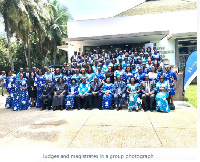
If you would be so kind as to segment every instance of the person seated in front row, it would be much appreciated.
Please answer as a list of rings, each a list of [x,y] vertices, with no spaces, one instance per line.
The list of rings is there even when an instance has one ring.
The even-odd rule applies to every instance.
[[[49,83],[49,79],[45,79],[45,84],[42,85],[41,90],[41,95],[39,99],[40,105],[42,106],[41,111],[46,109],[46,106],[48,106],[48,110],[52,109],[51,108],[52,102],[52,85],[53,84]]]
[[[139,83],[135,83],[135,79],[133,76],[130,80],[130,84],[127,84],[127,93],[129,94],[128,107],[128,112],[132,112],[134,109],[137,113],[140,108],[140,96],[139,98],[140,92],[140,85]]]
[[[83,108],[86,109],[87,109],[86,105],[87,106],[88,99],[88,95],[90,91],[90,83],[86,82],[86,77],[83,77],[82,79],[82,83],[79,84],[78,93],[76,97],[76,99],[78,107],[77,109],[80,110],[81,106],[80,105],[80,99],[83,99],[84,101]],[[89,103],[89,107],[91,108],[92,107],[91,100]]]
[[[165,80],[164,81],[165,77],[162,75],[159,76],[159,80],[156,84],[156,88],[155,88],[157,92],[156,97],[156,108],[158,112],[170,112],[170,110],[167,99],[169,97],[170,87],[169,82]]]
[[[54,93],[52,105],[53,107],[53,111],[55,111],[59,106],[61,111],[62,111],[65,104],[66,93],[68,89],[68,85],[64,83],[64,80],[61,76],[60,79],[59,77],[57,81],[58,83],[54,86],[53,90],[53,94]]]
[[[101,94],[100,90],[103,84],[102,83],[96,76],[94,79],[94,82],[91,83],[90,88],[90,92],[88,96],[89,98],[88,97],[89,102],[92,102],[88,105],[92,104],[93,104],[93,102],[95,97],[97,100],[96,99],[97,103],[97,107],[100,109],[101,109],[102,99],[102,92]],[[93,109],[93,105],[92,106],[90,109]]]
[[[145,81],[142,81],[140,84],[140,86],[142,94],[142,101],[144,104],[144,111],[147,112],[145,111],[150,110],[152,113],[153,109],[153,103],[155,99],[155,85],[154,81],[150,81],[149,79],[149,75],[147,73],[145,76]],[[148,101],[149,102],[149,106],[148,103]],[[149,98],[149,101],[148,100]]]
[[[122,81],[120,76],[117,76],[117,80],[114,84],[114,97],[116,105],[117,111],[122,109],[122,105],[125,99],[126,95],[126,86],[125,82]]]
[[[103,93],[102,109],[111,109],[111,107],[113,96],[114,87],[112,83],[111,84],[111,80],[109,77],[106,79],[106,83],[104,83],[101,89],[101,93]]]
[[[72,77],[71,82],[68,87],[68,95],[66,96],[66,100],[65,104],[66,110],[73,109],[74,107],[74,100],[76,96],[78,93],[78,83],[77,85],[76,80],[77,79],[73,78]]]

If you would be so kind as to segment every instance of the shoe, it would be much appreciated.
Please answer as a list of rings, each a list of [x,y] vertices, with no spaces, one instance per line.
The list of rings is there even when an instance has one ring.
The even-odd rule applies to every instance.
[[[94,107],[90,107],[89,110],[92,110],[93,108]]]
[[[117,108],[117,111],[121,110],[119,109],[121,108]]]
[[[53,110],[54,112],[56,109],[56,107],[54,107]]]
[[[135,111],[138,112],[138,110]]]
[[[62,111],[63,109],[64,108],[59,109]]]
[[[151,112],[154,112],[152,111],[154,110],[150,109]]]
[[[157,112],[162,112],[159,110],[157,110]]]
[[[51,110],[51,108],[48,108],[48,110]]]
[[[77,110],[80,110],[80,107],[78,107]]]

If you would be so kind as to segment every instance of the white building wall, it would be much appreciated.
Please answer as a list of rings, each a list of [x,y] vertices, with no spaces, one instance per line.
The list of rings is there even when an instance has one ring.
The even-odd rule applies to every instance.
[[[170,34],[181,33],[193,32],[197,32],[197,10],[189,10],[187,11],[181,11],[164,13],[154,14],[142,15],[138,15],[122,17],[118,17],[106,18],[90,20],[68,21],[67,25],[68,27],[68,38],[87,37],[97,36],[110,35],[123,34],[143,32],[161,31],[165,31],[169,30]]]
[[[166,36],[165,38],[164,38],[161,40],[156,41],[152,41],[152,43],[156,43],[156,47],[162,56],[162,58],[167,59],[169,60],[169,64],[172,65],[176,66],[175,63],[175,39],[172,39],[168,40]]]

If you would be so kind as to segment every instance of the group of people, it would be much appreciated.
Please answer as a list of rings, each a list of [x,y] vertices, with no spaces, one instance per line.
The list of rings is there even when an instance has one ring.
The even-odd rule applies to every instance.
[[[47,108],[55,110],[58,109],[62,110],[64,109],[68,110],[77,108],[79,110],[82,108],[91,110],[94,106],[100,109],[114,109],[121,110],[123,104],[127,99],[128,103],[128,111],[130,112],[134,110],[138,112],[142,107],[144,111],[150,110],[151,111],[155,110],[163,112],[170,112],[169,103],[173,103],[173,97],[175,94],[174,85],[177,79],[176,74],[171,71],[171,67],[169,65],[165,67],[166,72],[164,72],[161,55],[158,53],[156,49],[152,50],[148,48],[146,53],[142,49],[140,53],[132,51],[117,51],[113,52],[109,51],[98,54],[99,51],[82,53],[75,51],[73,56],[71,58],[71,63],[64,63],[62,69],[56,68],[53,73],[50,68],[46,67],[42,70],[34,67],[31,72],[26,68],[24,73],[23,68],[19,68],[19,73],[15,75],[12,74],[12,71],[8,71],[4,80],[3,86],[5,87],[7,94],[8,94],[5,107],[10,107],[14,110],[26,110],[32,107],[41,107],[41,111]]]

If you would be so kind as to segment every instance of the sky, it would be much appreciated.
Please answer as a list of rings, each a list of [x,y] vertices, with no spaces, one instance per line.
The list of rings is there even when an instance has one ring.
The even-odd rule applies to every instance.
[[[78,20],[95,19],[101,18],[112,17],[135,6],[145,1],[146,0],[58,0],[60,4],[65,6],[68,7],[68,10],[74,20]],[[2,19],[0,19],[0,35],[4,35],[5,37],[4,26],[3,24],[2,26]],[[198,1],[196,0],[189,0],[192,1]]]
[[[95,19],[99,18],[112,17],[128,9],[129,9],[138,4],[145,1],[146,0],[58,0],[60,4],[66,6],[74,21],[75,20]],[[5,36],[5,32],[4,31],[5,28],[3,24],[2,23],[3,21],[0,17],[0,35]]]
[[[101,18],[112,17],[116,15],[141,3],[145,1],[146,0],[59,0],[59,3],[68,7],[68,10],[71,15],[72,15],[73,19],[73,20],[77,20],[94,19]]]

